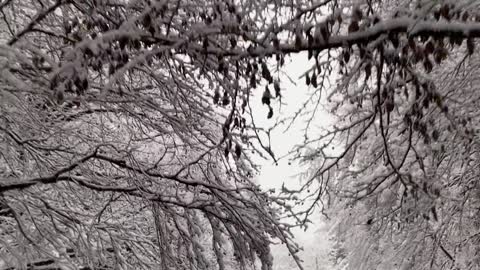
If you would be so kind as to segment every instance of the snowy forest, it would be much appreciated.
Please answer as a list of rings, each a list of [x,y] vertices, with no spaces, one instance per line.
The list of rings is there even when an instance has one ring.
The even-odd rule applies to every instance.
[[[480,269],[480,36],[480,0],[0,0],[0,270],[50,269],[281,270],[291,269],[334,270]],[[289,186],[283,178],[267,179],[282,188],[262,187],[262,164],[286,162],[302,170]],[[316,248],[326,250],[322,256],[309,256],[295,232],[304,231],[323,235]],[[289,131],[299,134],[286,154],[278,153],[276,134]],[[288,71],[292,61],[300,61],[297,76]],[[303,100],[298,109],[291,110],[293,96]],[[307,230],[321,224],[321,230]]]

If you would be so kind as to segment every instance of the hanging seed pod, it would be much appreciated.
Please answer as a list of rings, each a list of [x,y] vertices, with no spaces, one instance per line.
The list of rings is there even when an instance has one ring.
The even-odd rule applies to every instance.
[[[430,73],[431,72],[433,68],[433,64],[431,62],[428,58],[425,58],[423,62],[424,68],[425,69],[427,73]]]
[[[153,64],[153,56],[148,56],[146,59],[146,63],[148,67],[151,67]]]
[[[436,63],[439,64],[443,61],[448,57],[448,50],[444,48],[438,48],[434,53],[434,58]]]
[[[415,51],[417,47],[416,43],[414,39],[415,38],[409,38],[408,41],[408,45],[410,49]]]
[[[435,39],[436,43],[436,47],[443,49],[445,49],[445,44],[444,39],[443,37],[439,37]]]
[[[275,81],[274,84],[274,88],[276,97],[280,97],[281,95],[280,90],[280,86],[278,81]]]
[[[262,76],[265,80],[270,81],[271,75],[269,70],[265,62],[262,62],[261,65],[262,69],[261,73],[262,71]]]
[[[268,86],[265,86],[265,91],[263,92],[262,99],[261,98],[262,104],[264,104],[265,106],[265,104],[269,106],[270,104],[270,100],[272,97],[269,89]]]
[[[322,73],[322,68],[320,64],[316,58],[316,64],[315,62],[316,65],[317,73],[320,74]]]
[[[436,143],[438,140],[440,135],[439,131],[435,129],[432,133],[432,138]]]
[[[68,35],[71,33],[72,29],[72,25],[70,23],[66,22],[64,25],[65,34]]]
[[[359,25],[357,21],[353,21],[349,24],[348,29],[348,33],[350,33],[357,32],[359,29]]]
[[[441,10],[435,10],[434,13],[434,17],[436,21],[437,19],[437,22],[440,18],[440,14],[441,16],[440,11]]]
[[[64,91],[61,89],[57,89],[55,92],[55,97],[56,101],[58,104],[62,104],[64,101]]]
[[[219,61],[217,69],[217,71],[221,73],[222,71],[223,73],[225,66],[224,68],[224,63],[223,61]]]
[[[310,32],[312,30],[310,29],[307,35],[308,51],[307,59],[310,60],[313,56],[313,47],[315,43],[315,41],[314,37],[313,37]]]
[[[121,38],[120,36],[119,43],[120,47],[123,51],[124,50],[129,41],[128,37],[124,36],[122,36]]]
[[[457,46],[461,46],[463,42],[463,37],[460,35],[451,35],[449,38],[450,46],[451,44],[452,48],[456,45]]]
[[[426,45],[425,48],[424,52],[425,50],[426,55],[429,55],[433,53],[435,49],[435,47],[432,41],[431,39]]]
[[[83,78],[82,83],[82,87],[81,87],[83,91],[87,90],[89,85],[88,80],[85,78]]]
[[[385,87],[381,93],[382,98],[385,99],[388,97],[388,89],[386,88]]]
[[[220,98],[220,94],[218,90],[215,90],[215,92],[213,98],[213,102],[214,104],[218,104]]]
[[[272,40],[273,45],[276,50],[279,50],[280,46],[280,44],[279,40],[277,36],[275,36]]]
[[[407,113],[404,117],[404,119],[403,119],[406,125],[410,125],[411,123],[411,118],[410,114]]]
[[[309,27],[305,32],[305,33],[307,37],[307,42],[308,48],[311,48],[312,47],[314,43],[314,39],[312,34],[312,30],[313,26]]]
[[[150,25],[147,30],[148,30],[149,33],[153,36],[154,36],[156,29],[153,25]]]
[[[84,50],[84,54],[87,59],[92,57],[94,56],[94,52],[88,47],[87,46]]]
[[[428,98],[424,98],[422,103],[424,108],[427,109],[428,109],[428,108],[430,104],[430,100]]]
[[[124,64],[128,62],[129,60],[129,55],[125,52],[121,54],[121,59]]]
[[[389,111],[389,113],[393,111],[395,106],[394,103],[393,96],[392,98],[388,98],[386,104],[386,109],[388,113]]]
[[[227,9],[229,13],[234,14],[236,13],[236,7],[232,4],[227,4],[228,9],[227,7]]]
[[[244,98],[241,106],[242,110],[242,113],[245,113],[245,109],[247,105],[247,100],[245,99]],[[242,119],[243,121],[243,118]]]
[[[395,49],[399,47],[399,39],[398,35],[392,32],[390,32],[388,36],[390,41],[391,41],[391,42]]]
[[[328,30],[326,26],[326,23],[322,23],[318,25],[317,25],[314,32],[314,44],[320,45],[318,44],[324,44],[328,39]]]
[[[67,80],[65,84],[65,91],[68,92],[72,92],[72,82],[71,80]]]
[[[242,18],[240,14],[239,13],[236,13],[235,17],[236,15],[236,20],[238,24],[241,24],[242,20]]]
[[[249,63],[247,63],[246,71],[245,72],[247,76],[250,75],[250,74],[252,70],[252,65]]]
[[[408,45],[404,45],[402,48],[401,52],[403,56],[407,56],[409,52],[409,47]]]
[[[308,73],[306,73],[305,78],[305,82],[307,86],[309,86],[311,82],[310,78]]]
[[[365,57],[366,53],[365,47],[362,45],[358,45],[358,47],[360,59],[363,59]]]
[[[235,146],[235,153],[238,159],[239,158],[240,158],[242,151],[242,150],[241,146],[237,143]]]
[[[51,80],[50,83],[50,89],[53,90],[57,87],[59,79],[58,76],[54,76]]]
[[[350,58],[350,53],[348,49],[344,49],[343,56],[344,62],[347,63],[349,62]]]
[[[257,86],[255,73],[252,73],[250,77],[250,86],[255,89]]]
[[[475,48],[474,40],[472,38],[468,38],[467,41],[467,53],[470,57],[474,52]]]
[[[419,46],[417,46],[414,52],[414,57],[413,59],[415,63],[417,63],[421,61],[425,58],[424,49]]]
[[[437,106],[441,108],[443,107],[443,103],[442,98],[440,95],[436,94],[434,96],[434,100]]]
[[[113,64],[111,63],[109,63],[108,74],[109,75],[113,75],[115,72],[115,68]]]
[[[315,70],[312,75],[311,82],[311,83],[314,88],[317,88],[318,84],[317,86],[317,76],[315,72]]]
[[[232,36],[231,38],[230,36],[229,42],[230,40],[230,44],[232,49],[236,47],[237,46],[237,42],[236,38]]]
[[[451,19],[450,10],[450,6],[448,4],[444,4],[440,9],[439,11],[441,16],[449,21]]]
[[[421,122],[420,125],[419,130],[422,135],[425,136],[427,135],[427,125],[423,122]]]
[[[209,42],[207,37],[206,36],[203,40],[203,41],[202,45],[204,50],[208,50],[207,49],[209,45]]]
[[[142,22],[143,27],[148,28],[151,26],[152,22],[152,20],[149,14],[146,14],[143,19]]]
[[[434,205],[433,207],[432,205],[431,209],[432,215],[435,221],[438,221],[438,217],[437,212]],[[436,193],[438,193],[437,191]]]
[[[227,142],[227,147],[228,149],[232,149],[233,143],[231,139],[230,138]]]
[[[82,82],[79,77],[75,77],[74,82],[74,84],[78,91],[79,90],[82,88]]]
[[[301,34],[297,33],[295,36],[295,48],[298,50],[300,50],[302,46],[302,38]]]
[[[372,65],[369,61],[365,66],[365,80],[368,80],[369,79],[371,75]]]
[[[85,28],[89,31],[93,29],[94,25],[95,26],[93,21],[89,19],[87,19],[84,23]]]
[[[320,34],[321,34],[324,41],[324,42],[328,42],[328,41],[330,38],[330,30],[328,28],[328,23],[326,22],[319,24],[320,28]]]
[[[269,111],[267,115],[267,119],[271,119],[273,116],[273,111],[272,107],[269,106]]]

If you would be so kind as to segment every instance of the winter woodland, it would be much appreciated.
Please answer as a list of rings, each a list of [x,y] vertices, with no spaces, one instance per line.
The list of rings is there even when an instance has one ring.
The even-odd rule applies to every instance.
[[[197,269],[201,270],[294,269],[480,269],[480,49],[480,0],[28,0],[0,0],[0,269]],[[261,186],[259,159],[274,163],[287,160],[303,168],[295,188],[266,189]],[[308,255],[293,233],[321,223],[320,237],[331,244],[322,257]],[[303,134],[285,156],[276,154],[273,135],[281,128]],[[295,85],[302,85],[303,105],[293,113],[286,113],[290,97],[300,90]],[[285,72],[292,58],[304,60],[300,77]],[[264,115],[253,113],[259,103],[266,110]],[[332,118],[327,124],[319,120],[322,114]],[[275,254],[280,246],[285,251],[281,257]]]

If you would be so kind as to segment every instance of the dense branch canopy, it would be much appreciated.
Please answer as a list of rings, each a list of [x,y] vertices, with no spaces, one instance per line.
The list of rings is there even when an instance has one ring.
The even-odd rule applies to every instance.
[[[424,244],[432,251],[431,266],[445,262],[437,257],[438,249],[452,266],[466,253],[452,253],[445,232],[464,233],[460,226],[464,211],[458,211],[460,198],[436,191],[440,189],[428,179],[443,177],[442,186],[451,188],[449,192],[470,192],[479,188],[472,181],[476,176],[476,158],[471,164],[465,161],[477,154],[475,72],[463,76],[472,84],[444,85],[438,82],[447,71],[466,72],[478,63],[475,38],[480,36],[479,1],[348,1],[348,0],[298,1],[289,0],[257,1],[178,0],[4,0],[0,2],[0,256],[8,267],[26,267],[40,259],[71,267],[210,269],[254,268],[259,259],[262,269],[272,269],[272,258],[268,245],[275,239],[284,243],[300,268],[299,248],[293,241],[290,228],[305,225],[309,216],[324,199],[346,199],[349,206],[359,205],[369,216],[365,224],[380,224],[378,230],[392,230],[404,217],[414,227],[423,213],[438,223],[420,222],[431,239]],[[256,168],[251,154],[266,154],[276,160],[266,131],[256,126],[252,116],[252,102],[261,102],[270,109],[266,117],[273,118],[276,106],[281,102],[284,78],[280,76],[286,57],[305,51],[310,64],[302,77],[313,92],[303,109],[309,111],[305,141],[294,151],[296,159],[314,163],[310,177],[298,191],[283,190],[279,196],[262,191],[253,180]],[[321,134],[311,134],[308,129],[325,94],[331,105],[327,105],[338,118],[334,127]],[[302,203],[296,195],[315,186],[314,194],[307,197],[310,207],[298,214],[289,203]],[[462,217],[449,223],[438,222],[438,210],[461,213]],[[476,198],[462,202],[469,207],[468,216],[475,213]],[[385,208],[375,206],[379,198],[390,197]],[[400,226],[394,232],[402,239],[407,227]],[[340,155],[326,149],[340,143]],[[468,231],[473,233],[477,220],[470,218]],[[286,216],[295,218],[295,224],[287,224],[281,218]],[[399,198],[407,198],[416,207],[405,206]],[[477,243],[473,234],[466,241],[470,247]],[[412,250],[404,254],[415,257]]]

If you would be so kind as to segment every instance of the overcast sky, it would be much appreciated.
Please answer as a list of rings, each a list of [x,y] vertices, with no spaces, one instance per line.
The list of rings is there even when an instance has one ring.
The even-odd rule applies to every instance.
[[[282,101],[287,104],[281,107],[281,117],[291,115],[304,105],[303,104],[308,97],[308,89],[303,78],[299,78],[313,62],[307,62],[307,54],[301,54],[290,59],[286,59],[285,73],[295,82],[293,83],[285,77],[281,77],[282,97]],[[305,232],[302,230],[295,230],[295,235],[297,242],[304,246],[305,250],[302,254],[305,264],[305,269],[312,269],[316,270],[316,265],[319,265],[319,270],[330,268],[326,265],[328,251],[327,234],[327,229],[321,220],[321,216],[318,214],[311,219],[316,223]],[[266,160],[260,159],[256,161],[261,165],[261,172],[258,178],[259,183],[266,189],[273,188],[279,189],[284,182],[287,187],[300,187],[300,180],[299,174],[304,172],[297,163],[292,163],[289,166],[290,159],[286,158],[279,161],[277,166],[272,160]],[[303,141],[303,132],[301,128],[303,122],[301,118],[297,124],[292,126],[289,130],[285,131],[285,127],[275,129],[271,135],[271,141],[274,152],[277,157],[283,156],[289,152],[295,144]],[[268,107],[261,104],[261,95],[264,89],[259,87],[253,101],[252,108],[257,126],[266,127],[270,127],[275,123],[275,119],[279,116],[277,102],[273,102],[274,112],[274,118],[267,120]],[[286,250],[280,247],[273,247],[275,263],[273,269],[291,269],[294,265],[289,259]],[[316,122],[321,123],[328,123],[331,119],[327,113],[320,113],[316,118]]]

